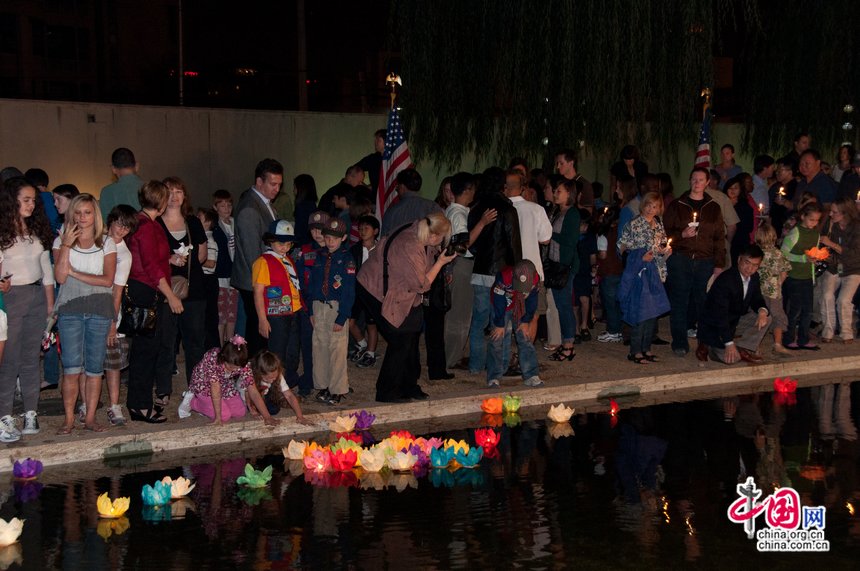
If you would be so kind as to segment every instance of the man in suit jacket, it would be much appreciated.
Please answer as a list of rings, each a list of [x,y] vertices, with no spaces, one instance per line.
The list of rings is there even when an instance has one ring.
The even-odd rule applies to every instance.
[[[707,296],[703,314],[699,320],[697,357],[704,361],[709,357],[729,365],[742,360],[752,363],[760,363],[763,359],[756,351],[769,328],[771,321],[760,287],[760,281],[757,271],[763,259],[763,252],[757,245],[747,246],[740,254],[737,266],[721,273],[715,280]],[[735,341],[736,330],[741,336]]]
[[[266,348],[266,341],[259,333],[259,324],[254,304],[251,268],[255,260],[262,255],[264,249],[262,235],[276,218],[271,202],[278,194],[283,182],[283,166],[276,160],[267,158],[259,162],[255,170],[255,183],[251,188],[244,192],[237,206],[235,217],[235,253],[232,270],[231,285],[239,291],[246,316],[246,328],[245,335],[248,342],[249,355],[255,354],[260,350]]]

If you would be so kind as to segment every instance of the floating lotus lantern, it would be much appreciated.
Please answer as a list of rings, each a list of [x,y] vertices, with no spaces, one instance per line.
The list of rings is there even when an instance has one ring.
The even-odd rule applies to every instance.
[[[797,388],[797,381],[787,377],[785,378],[776,378],[773,383],[774,391],[781,393],[794,393]]]
[[[483,427],[484,426],[496,428],[500,428],[503,424],[502,414],[491,414],[485,413],[481,416],[480,423]]]
[[[492,398],[488,398],[483,400],[481,404],[481,408],[485,413],[492,414],[501,414],[503,410],[503,399],[498,397],[494,397]]]
[[[571,425],[567,422],[557,422],[550,425],[549,430],[550,436],[554,439],[565,437],[574,436],[574,431]]]
[[[119,497],[112,501],[109,499],[107,491],[98,497],[97,502],[97,507],[100,517],[110,519],[114,519],[122,517],[130,507],[130,497]]]
[[[429,464],[429,455],[425,453],[421,447],[414,443],[412,445],[401,451],[410,453],[416,458],[415,467],[420,467],[425,466]]]
[[[98,535],[105,540],[109,539],[113,535],[121,535],[130,528],[130,523],[127,517],[122,517],[114,519],[103,519],[98,522],[96,531]]]
[[[30,458],[27,458],[22,461],[15,460],[13,467],[13,477],[19,480],[34,480],[43,472],[43,465],[41,461]]]
[[[436,437],[432,437],[427,439],[423,438],[419,438],[414,441],[420,444],[425,452],[429,455],[432,449],[437,449],[443,446],[443,439]]]
[[[192,481],[181,476],[174,480],[169,476],[165,476],[161,482],[171,487],[171,499],[178,499],[184,497],[193,490],[196,485],[192,483]]]
[[[467,453],[470,449],[470,445],[463,440],[456,441],[452,439],[449,439],[445,441],[444,445],[446,449],[450,449],[453,453],[462,452]]]
[[[303,458],[305,450],[308,444],[307,441],[301,441],[291,440],[287,447],[283,448],[282,450],[284,457],[290,460],[300,460]]]
[[[814,261],[827,259],[830,255],[829,250],[825,247],[814,247],[809,249],[804,252],[809,259]]]
[[[356,423],[356,418],[353,416],[338,416],[330,425],[330,430],[337,433],[350,433],[355,429]]]
[[[365,410],[360,411],[351,413],[350,417],[351,416],[355,418],[355,430],[363,431],[369,429],[372,425],[377,416]]]
[[[327,450],[317,449],[304,457],[304,465],[306,470],[319,473],[327,472],[330,468],[330,456]]]
[[[499,441],[501,435],[491,428],[475,429],[475,440],[477,445],[483,448],[495,448]]]
[[[453,449],[449,448],[432,449],[429,457],[431,466],[434,468],[447,468],[453,459],[454,455]]]
[[[516,413],[520,409],[521,405],[521,397],[510,394],[503,398],[503,410],[508,413]]]
[[[153,487],[147,484],[142,487],[141,495],[144,506],[158,506],[167,504],[170,502],[171,494],[171,485],[163,483],[162,481],[156,481]]]
[[[457,452],[454,457],[455,461],[465,468],[475,468],[483,456],[483,448],[479,447],[475,447],[467,452]]]
[[[273,469],[271,465],[266,467],[263,471],[254,469],[252,465],[248,463],[245,467],[243,475],[237,478],[237,484],[244,485],[253,488],[260,488],[266,486],[272,478]]]
[[[394,471],[410,471],[415,464],[417,460],[413,453],[400,451],[396,453],[393,457],[388,460],[389,467]]]
[[[362,450],[359,455],[358,459],[364,471],[369,472],[378,472],[385,467],[387,460],[384,449],[380,448],[372,448],[370,449]]]
[[[349,471],[354,468],[358,459],[358,455],[356,451],[352,449],[338,449],[330,451],[330,465],[332,470],[339,472]]]
[[[361,444],[352,439],[341,437],[334,443],[329,447],[332,451],[337,450],[354,450],[358,454],[362,449]]]
[[[397,431],[391,431],[389,435],[391,437],[395,437],[402,438],[408,440],[414,440],[415,437],[409,431],[403,430],[399,430]]]
[[[521,418],[519,414],[515,413],[506,413],[503,417],[503,421],[506,426],[510,428],[513,428],[521,424]]]
[[[23,530],[24,521],[15,517],[8,522],[0,517],[0,547],[11,545],[17,541]]]
[[[566,407],[563,403],[558,403],[560,404],[551,406],[547,415],[550,420],[557,423],[568,422],[576,410],[570,407]]]

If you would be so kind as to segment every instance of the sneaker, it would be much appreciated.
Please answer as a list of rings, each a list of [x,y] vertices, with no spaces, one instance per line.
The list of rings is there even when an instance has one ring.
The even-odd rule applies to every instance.
[[[24,420],[22,434],[29,435],[38,434],[40,430],[39,424],[36,411],[31,410],[24,413]]]
[[[191,417],[191,402],[195,394],[189,390],[182,393],[183,399],[178,408],[178,416],[182,419]]]
[[[358,363],[364,356],[367,352],[367,347],[357,347],[355,351],[351,354],[350,360],[351,362]]]
[[[109,423],[113,426],[121,426],[125,425],[126,421],[123,415],[121,405],[116,404],[110,406],[107,412]]]
[[[492,379],[487,382],[487,388],[493,389],[495,388],[499,388],[500,386],[500,381],[497,379]]]
[[[332,396],[327,389],[321,389],[315,397],[317,401],[327,403]]]
[[[697,329],[695,328],[691,328],[687,330],[687,334],[688,338],[697,338]]]
[[[17,434],[13,434],[4,429],[0,429],[0,443],[10,443],[18,441],[21,437]]]
[[[618,343],[622,341],[622,335],[619,333],[611,333],[607,331],[602,333],[597,336],[597,341],[607,343]]]
[[[375,366],[377,359],[376,355],[368,352],[365,350],[360,359],[356,362],[356,366],[360,368],[369,368]]]
[[[77,417],[77,421],[81,424],[85,424],[86,412],[86,403],[81,403],[78,407]]]
[[[334,406],[339,405],[347,396],[344,394],[333,395],[329,394],[327,400],[325,401],[327,405]]]
[[[16,440],[20,438],[21,434],[16,425],[15,421],[11,415],[7,415],[0,418],[0,430],[16,438],[14,439]]]
[[[524,385],[530,387],[539,387],[544,385],[544,382],[536,375],[529,378],[524,381]]]

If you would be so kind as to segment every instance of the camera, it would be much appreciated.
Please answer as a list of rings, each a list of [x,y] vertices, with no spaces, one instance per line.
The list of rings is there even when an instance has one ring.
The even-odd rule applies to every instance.
[[[464,232],[462,233],[456,234],[451,237],[450,241],[445,250],[445,255],[449,256],[455,253],[459,255],[463,255],[466,253],[469,240],[469,232]]]

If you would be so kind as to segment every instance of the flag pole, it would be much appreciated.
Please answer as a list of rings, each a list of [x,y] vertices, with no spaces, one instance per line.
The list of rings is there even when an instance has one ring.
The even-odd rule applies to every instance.
[[[707,87],[701,90],[700,96],[704,99],[703,103],[702,120],[704,120],[707,111],[711,106],[711,102],[712,92],[710,88]]]

